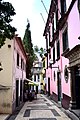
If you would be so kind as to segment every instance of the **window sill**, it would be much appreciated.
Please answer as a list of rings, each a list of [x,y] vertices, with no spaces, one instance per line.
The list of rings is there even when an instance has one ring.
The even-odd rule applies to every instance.
[[[19,66],[17,65],[18,70],[19,68]]]

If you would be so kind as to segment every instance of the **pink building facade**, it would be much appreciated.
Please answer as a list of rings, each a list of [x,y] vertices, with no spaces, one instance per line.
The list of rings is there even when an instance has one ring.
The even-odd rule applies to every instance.
[[[23,46],[22,41],[20,37],[15,37],[13,41],[14,42],[13,47],[13,67],[12,65],[13,69],[13,79],[12,77],[13,81],[13,110],[20,105],[20,103],[24,102],[23,101],[24,95],[24,82],[26,79],[26,71],[27,73],[26,69],[27,61],[28,56],[27,56]]]
[[[78,101],[80,100],[80,88],[79,90],[80,81],[78,81],[80,78],[80,65],[79,67],[80,61],[79,51],[80,49],[80,42],[79,38],[80,34],[80,19],[78,5],[79,5],[79,1],[77,0],[52,0],[51,3],[48,16],[47,22],[45,27],[44,34],[46,41],[47,59],[46,77],[47,79],[47,88],[48,95],[51,95],[52,99],[53,99],[57,102],[60,102],[63,108],[64,107],[65,109],[72,108],[80,108],[80,105]],[[77,99],[76,97],[77,95]]]
[[[0,59],[2,62],[2,66],[3,70],[0,73],[0,113],[10,113],[10,114],[15,111],[18,106],[19,108],[19,105],[23,103],[24,97],[24,83],[26,79],[26,72],[27,72],[26,68],[28,57],[26,54],[26,53],[23,46],[22,41],[20,37],[14,37],[12,40],[6,39],[5,44],[1,47],[0,52]]]

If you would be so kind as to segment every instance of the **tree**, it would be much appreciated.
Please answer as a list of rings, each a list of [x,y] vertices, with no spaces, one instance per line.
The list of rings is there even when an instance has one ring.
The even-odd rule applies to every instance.
[[[34,52],[33,46],[32,42],[31,37],[30,25],[29,20],[25,31],[25,32],[23,40],[23,43],[26,53],[28,53],[28,59],[27,72],[27,78],[29,78],[30,80],[31,76],[31,68],[33,67],[33,63],[36,58],[37,60],[37,57],[35,53]]]
[[[35,48],[34,49],[35,53],[38,53],[41,58],[43,58],[45,51],[46,50],[41,47],[40,49],[37,45],[33,47]]]
[[[2,47],[5,42],[6,38],[12,39],[13,38],[15,34],[16,28],[11,26],[10,23],[12,20],[12,18],[10,18],[16,14],[14,9],[11,3],[7,2],[5,2],[2,0],[0,0],[0,47],[1,49],[1,45]]]

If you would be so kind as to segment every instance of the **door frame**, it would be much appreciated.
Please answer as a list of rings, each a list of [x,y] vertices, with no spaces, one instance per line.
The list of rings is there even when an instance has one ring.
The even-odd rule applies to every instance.
[[[50,96],[50,77],[48,77],[48,96]]]
[[[76,100],[76,108],[80,109],[80,101],[79,103],[80,99],[80,67],[76,66],[75,69],[75,88]]]
[[[61,72],[57,72],[57,89],[58,97],[58,101],[61,101]]]

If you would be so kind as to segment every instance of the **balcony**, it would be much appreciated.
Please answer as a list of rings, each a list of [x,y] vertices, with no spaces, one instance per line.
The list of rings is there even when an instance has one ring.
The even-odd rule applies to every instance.
[[[54,37],[51,43],[51,47],[55,46],[54,45],[55,40],[58,39],[59,35],[59,31],[58,28],[54,34]]]
[[[34,68],[30,71],[34,74],[40,74],[42,72],[42,68]]]

